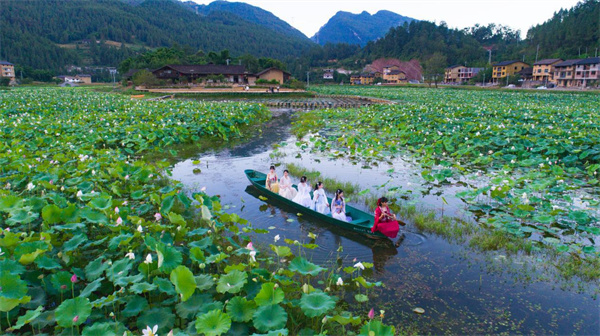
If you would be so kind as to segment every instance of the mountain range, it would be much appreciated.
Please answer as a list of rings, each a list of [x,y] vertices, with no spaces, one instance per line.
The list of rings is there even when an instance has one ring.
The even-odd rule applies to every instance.
[[[370,41],[376,40],[382,37],[392,28],[414,21],[415,19],[397,14],[390,11],[382,10],[372,15],[365,11],[359,14],[355,14],[342,11],[337,12],[311,39],[320,45],[324,45],[328,43],[343,43],[365,45]]]

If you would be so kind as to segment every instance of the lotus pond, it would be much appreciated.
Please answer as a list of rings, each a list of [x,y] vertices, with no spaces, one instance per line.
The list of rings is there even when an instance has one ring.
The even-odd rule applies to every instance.
[[[327,154],[333,158],[343,158],[369,165],[386,164],[399,156],[417,163],[426,186],[467,186],[457,194],[477,217],[478,223],[482,226],[552,247],[558,251],[579,254],[583,259],[587,254],[597,256],[600,249],[600,188],[597,174],[600,169],[600,97],[596,94],[568,94],[472,91],[448,89],[432,90],[411,88],[361,88],[328,86],[314,89],[319,93],[371,96],[394,100],[398,104],[347,110],[321,110],[303,114],[295,125],[295,133],[300,136],[309,133],[305,142],[312,150]],[[390,185],[386,192],[393,198],[410,191],[411,187]]]
[[[238,137],[244,129],[270,119],[270,112],[260,105],[206,103],[186,101],[135,101],[127,98],[75,89],[18,89],[2,93],[0,101],[0,305],[2,334],[27,335],[116,335],[147,334],[264,335],[363,334],[392,335],[396,330],[365,310],[353,315],[339,298],[345,292],[364,291],[381,285],[362,277],[373,265],[366,262],[344,269],[326,269],[309,261],[305,252],[316,248],[313,235],[299,241],[284,240],[266,247],[270,253],[253,246],[251,238],[266,230],[253,228],[245,219],[224,209],[218,196],[210,196],[201,190],[184,194],[181,186],[166,178],[167,161],[145,161],[144,154],[160,152],[170,156],[174,145],[200,142],[208,137],[216,144]]]

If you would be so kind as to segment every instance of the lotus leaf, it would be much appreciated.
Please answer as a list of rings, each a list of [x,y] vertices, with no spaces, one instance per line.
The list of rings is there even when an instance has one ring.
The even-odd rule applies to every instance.
[[[247,277],[248,277],[247,273],[236,270],[234,270],[229,273],[224,275],[219,278],[217,286],[217,292],[222,293],[233,293],[231,294],[239,293],[247,282]]]
[[[115,329],[113,325],[109,323],[96,323],[92,325],[85,327],[82,332],[82,336],[116,336]]]
[[[90,302],[87,298],[77,297],[77,298],[65,300],[61,304],[55,311],[55,317],[57,322],[59,326],[67,328],[80,325],[85,322],[90,315],[92,310],[92,306]]]
[[[372,320],[367,323],[361,328],[359,336],[368,336],[372,335],[383,336],[393,336],[397,333],[394,326],[386,326],[378,320]]]
[[[179,266],[173,270],[170,275],[170,280],[174,285],[176,290],[181,296],[181,301],[186,301],[194,292],[196,288],[196,284],[195,279],[192,272],[185,266]]]
[[[330,296],[320,291],[315,291],[308,294],[303,294],[300,302],[300,306],[305,315],[309,317],[314,317],[322,315],[335,308],[336,303]]]
[[[230,329],[231,325],[231,320],[229,316],[219,310],[213,310],[209,312],[198,317],[195,322],[195,326],[198,333],[204,334],[208,336],[216,336],[221,335],[225,333]]]
[[[158,334],[166,334],[173,328],[175,320],[175,315],[171,311],[171,309],[165,308],[157,308],[159,307],[146,310],[144,310],[137,320],[137,325],[138,329],[143,330],[148,326],[152,327],[156,325],[158,326]]]
[[[271,305],[277,304],[283,301],[285,297],[284,291],[273,283],[264,283],[260,291],[256,296],[254,300],[258,306]]]
[[[79,295],[81,297],[88,297],[95,291],[100,288],[101,284],[101,283],[104,279],[105,278],[101,277],[88,284],[81,292]]]
[[[19,317],[15,326],[13,326],[13,329],[17,330],[21,328],[26,324],[30,323],[40,315],[43,309],[43,306],[39,306],[34,310],[28,310],[25,315]]]
[[[295,272],[299,273],[303,275],[311,275],[315,276],[325,269],[310,262],[302,257],[295,257],[289,265],[289,270]]]
[[[286,312],[281,306],[277,305],[265,305],[267,306],[262,306],[257,309],[253,316],[253,321],[254,325],[259,331],[266,332],[272,330],[284,328],[287,322],[288,316]]]
[[[254,313],[256,309],[256,304],[252,301],[248,301],[245,297],[237,296],[228,301],[227,306],[227,312],[233,321],[238,322],[247,322],[251,320]]]

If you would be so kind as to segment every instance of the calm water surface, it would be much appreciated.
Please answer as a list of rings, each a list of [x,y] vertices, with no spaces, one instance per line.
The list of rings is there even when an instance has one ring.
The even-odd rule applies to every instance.
[[[272,163],[283,164],[277,169],[280,176],[286,163],[295,163],[304,167],[318,169],[324,176],[357,183],[364,189],[376,190],[375,186],[383,184],[392,179],[394,185],[416,190],[422,181],[412,162],[399,159],[394,161],[394,173],[389,173],[390,165],[383,165],[367,169],[343,160],[331,160],[326,157],[302,151],[295,146],[296,139],[289,132],[289,111],[278,116],[266,127],[261,135],[235,147],[210,153],[203,153],[175,164],[172,170],[173,178],[182,182],[190,192],[206,187],[206,193],[221,195],[223,205],[251,222],[254,228],[272,228],[269,234],[255,236],[257,244],[271,244],[275,235],[303,242],[309,242],[307,235],[310,231],[318,235],[316,242],[319,246],[310,257],[314,263],[330,266],[335,259],[339,245],[343,247],[341,255],[345,264],[351,265],[355,260],[375,263],[374,269],[365,273],[373,281],[381,281],[386,285],[368,292],[374,299],[354,307],[366,311],[372,308],[385,310],[385,323],[394,324],[399,331],[423,334],[559,334],[600,335],[600,311],[598,301],[593,298],[594,288],[584,288],[580,294],[573,289],[564,290],[551,281],[529,280],[536,277],[525,265],[532,257],[507,259],[499,252],[480,253],[433,235],[423,235],[409,223],[405,228],[406,237],[398,248],[389,243],[373,240],[307,217],[297,216],[297,211],[282,204],[270,204],[259,199],[257,190],[251,186],[244,174],[244,169],[254,169],[265,172]],[[461,188],[449,186],[436,195],[419,193],[418,200],[420,205],[453,216],[468,218],[461,201],[452,196]],[[426,310],[424,315],[418,315],[411,311],[418,306]],[[273,155],[273,145],[281,145],[277,155]],[[200,168],[202,173],[194,174],[194,168]],[[448,205],[442,204],[442,195],[448,201]],[[193,164],[193,160],[200,160],[200,164]]]

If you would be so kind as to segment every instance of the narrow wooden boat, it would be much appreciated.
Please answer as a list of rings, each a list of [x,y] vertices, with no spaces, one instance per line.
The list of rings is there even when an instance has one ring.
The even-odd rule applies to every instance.
[[[372,233],[371,229],[374,223],[374,215],[358,209],[346,204],[346,214],[352,218],[352,222],[347,222],[336,219],[328,215],[323,214],[301,205],[276,193],[274,193],[265,187],[266,174],[253,170],[247,169],[245,173],[250,182],[269,199],[276,200],[294,208],[300,212],[306,214],[323,221],[346,229],[366,235],[371,238],[380,239],[390,239],[379,232]],[[330,205],[331,203],[331,198],[328,198]],[[292,186],[297,189],[296,185]]]

